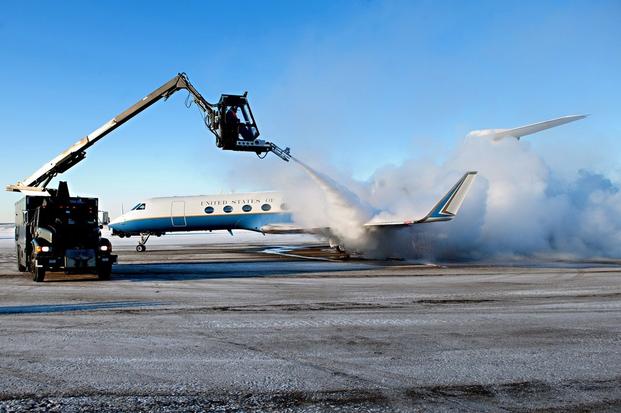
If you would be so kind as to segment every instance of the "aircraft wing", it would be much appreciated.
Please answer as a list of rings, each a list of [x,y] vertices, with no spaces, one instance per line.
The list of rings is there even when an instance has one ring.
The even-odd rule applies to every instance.
[[[477,171],[471,171],[466,173],[436,205],[432,209],[424,218],[416,220],[394,221],[370,221],[364,225],[368,228],[391,227],[401,227],[424,223],[443,221],[450,221],[456,216],[466,196],[476,177]]]
[[[260,232],[267,234],[319,234],[326,233],[330,228],[316,228],[304,227],[298,226],[294,224],[277,224],[268,224],[260,227]]]
[[[492,139],[495,141],[510,137],[519,139],[524,136],[529,135],[548,129],[562,125],[567,123],[586,118],[589,115],[572,115],[568,116],[565,116],[554,119],[536,123],[510,129],[492,129],[476,130],[469,133],[469,136],[480,137],[487,137]]]

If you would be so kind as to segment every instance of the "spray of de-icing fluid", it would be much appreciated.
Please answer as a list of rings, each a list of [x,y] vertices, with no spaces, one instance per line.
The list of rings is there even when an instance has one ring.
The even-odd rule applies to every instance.
[[[326,175],[317,171],[298,159],[292,157],[292,159],[303,168],[313,181],[322,191],[326,205],[324,209],[325,224],[339,241],[355,248],[365,248],[371,241],[368,233],[363,226],[373,215],[373,209],[360,200],[358,196]]]

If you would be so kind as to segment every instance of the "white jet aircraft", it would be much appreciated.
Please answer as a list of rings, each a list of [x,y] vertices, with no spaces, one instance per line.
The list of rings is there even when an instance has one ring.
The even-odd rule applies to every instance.
[[[275,192],[257,192],[240,194],[152,198],[139,203],[126,213],[109,223],[113,235],[121,237],[140,236],[140,241],[135,250],[143,253],[146,249],[145,244],[151,235],[161,236],[167,233],[176,232],[226,230],[245,230],[268,234],[280,234],[305,233],[321,235],[331,239],[331,244],[339,245],[338,235],[334,234],[329,228],[306,228],[295,225],[292,218],[295,212],[289,210],[281,193]],[[476,176],[476,172],[467,172],[424,218],[385,222],[379,221],[371,221],[363,224],[361,230],[366,231],[382,229],[405,227],[417,224],[452,220],[459,210]]]

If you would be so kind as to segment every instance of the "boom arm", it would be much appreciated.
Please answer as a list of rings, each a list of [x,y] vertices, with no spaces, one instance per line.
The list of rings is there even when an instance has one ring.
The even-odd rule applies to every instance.
[[[193,100],[204,114],[205,123],[211,132],[216,136],[219,145],[222,138],[221,123],[226,108],[220,104],[211,104],[202,96],[190,82],[185,73],[180,73],[169,81],[143,98],[132,106],[77,142],[47,163],[25,180],[6,187],[7,191],[19,192],[24,191],[44,191],[49,182],[57,175],[66,171],[86,157],[86,150],[98,141],[161,99],[166,99],[179,90],[186,89],[192,96]],[[283,150],[274,144],[262,140],[256,139],[252,141],[238,140],[223,149],[242,151],[252,151],[258,154],[265,152],[273,152],[285,161],[289,161],[289,149]],[[239,97],[245,101],[245,95]],[[255,135],[258,136],[258,129]]]

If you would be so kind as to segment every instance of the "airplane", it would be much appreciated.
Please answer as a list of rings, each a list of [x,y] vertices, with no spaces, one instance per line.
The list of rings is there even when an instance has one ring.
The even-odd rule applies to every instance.
[[[136,249],[139,253],[146,251],[146,243],[151,235],[159,236],[172,232],[227,230],[232,234],[232,230],[245,230],[268,234],[281,234],[308,233],[328,238],[330,245],[343,251],[344,232],[354,233],[354,237],[377,236],[391,228],[396,229],[418,224],[453,220],[476,176],[476,172],[467,172],[424,218],[390,221],[378,221],[371,218],[379,215],[382,211],[373,211],[369,214],[370,208],[359,201],[355,195],[349,193],[337,183],[319,173],[295,158],[290,158],[302,166],[321,188],[331,204],[345,210],[345,217],[354,221],[347,229],[333,227],[307,228],[297,225],[293,219],[294,213],[289,210],[282,194],[277,192],[153,198],[138,204],[130,211],[109,223],[113,235],[121,237],[141,236]],[[584,118],[588,115],[572,115],[509,129],[488,129],[472,131],[467,136],[488,138],[496,142],[508,137],[516,139]]]
[[[231,233],[235,230],[245,230],[268,234],[282,234],[305,233],[324,236],[330,239],[330,244],[340,249],[339,235],[329,227],[319,228],[306,228],[296,225],[293,219],[295,214],[286,204],[283,194],[278,192],[254,192],[237,194],[219,195],[183,196],[151,198],[137,204],[129,211],[110,222],[108,226],[112,231],[112,235],[122,237],[141,236],[135,251],[142,252],[146,251],[146,243],[151,235],[159,236],[175,232],[227,230]],[[360,230],[365,232],[406,227],[419,224],[452,220],[457,214],[478,172],[467,172],[461,178],[424,218],[393,221],[369,221],[362,224]]]

